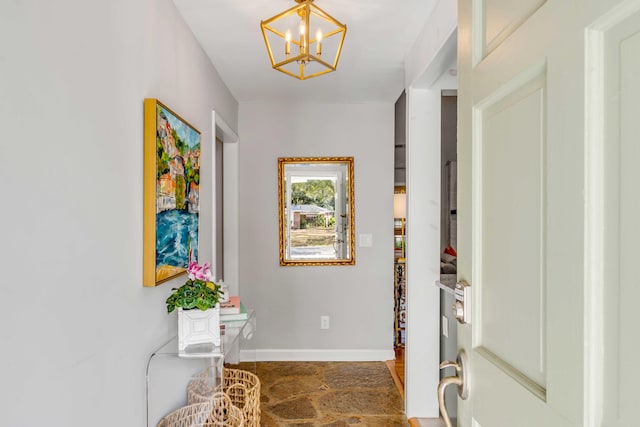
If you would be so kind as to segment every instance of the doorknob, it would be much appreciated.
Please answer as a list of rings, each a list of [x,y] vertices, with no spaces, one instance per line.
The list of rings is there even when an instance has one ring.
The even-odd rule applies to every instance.
[[[450,361],[444,361],[439,365],[440,369],[444,369],[448,367],[454,367],[456,372],[454,376],[448,376],[441,379],[438,386],[438,398],[440,411],[447,427],[453,427],[447,410],[445,404],[445,391],[448,386],[453,384],[458,386],[458,395],[464,400],[468,399],[469,391],[469,381],[467,376],[468,372],[467,370],[468,362],[467,356],[464,350],[459,351],[456,362]]]

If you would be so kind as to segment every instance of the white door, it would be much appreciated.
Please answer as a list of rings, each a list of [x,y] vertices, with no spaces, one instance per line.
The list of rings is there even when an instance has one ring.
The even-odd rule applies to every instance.
[[[334,202],[335,234],[334,245],[336,253],[336,258],[341,259],[346,258],[348,253],[346,250],[347,226],[348,218],[347,211],[348,201],[345,196],[346,194],[348,198],[345,182],[346,176],[346,167],[345,170],[340,170],[336,171],[335,180],[335,204]]]
[[[640,0],[459,0],[458,270],[459,279],[472,284],[472,323],[458,328],[459,345],[469,356],[470,398],[459,402],[458,423],[464,427],[587,426],[628,427],[640,425],[638,385],[640,381],[640,336],[635,306],[640,299],[639,266],[640,218]]]

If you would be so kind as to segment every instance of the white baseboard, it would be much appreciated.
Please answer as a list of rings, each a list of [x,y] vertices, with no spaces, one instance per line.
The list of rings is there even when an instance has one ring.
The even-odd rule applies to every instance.
[[[441,419],[437,418],[418,418],[420,419],[416,419],[421,427],[445,427],[445,424]],[[456,418],[451,418],[452,424],[457,426],[457,422]]]
[[[291,350],[293,349],[259,349],[255,351],[255,360],[258,361],[380,361],[393,360],[395,356],[394,350],[369,350],[365,349],[359,350],[343,350],[339,349],[333,350],[311,349]],[[244,361],[252,358],[253,354],[247,353],[240,356]]]

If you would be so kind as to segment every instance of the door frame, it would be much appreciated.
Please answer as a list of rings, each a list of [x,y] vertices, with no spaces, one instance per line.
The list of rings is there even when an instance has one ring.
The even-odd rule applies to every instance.
[[[405,367],[405,411],[408,418],[439,418],[439,411],[436,393],[439,380],[440,290],[434,284],[439,279],[440,251],[440,212],[441,90],[446,89],[457,89],[457,78],[448,71],[455,68],[457,49],[457,1],[440,0],[436,5],[424,28],[407,57],[405,75],[406,106],[407,210],[407,317]]]

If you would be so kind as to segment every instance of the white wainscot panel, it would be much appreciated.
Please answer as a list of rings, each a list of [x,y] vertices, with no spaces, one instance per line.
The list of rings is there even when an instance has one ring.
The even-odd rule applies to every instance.
[[[637,303],[640,299],[638,256],[638,242],[640,242],[640,168],[640,145],[638,139],[640,132],[640,122],[638,114],[640,110],[640,36],[640,14],[636,14],[628,23],[636,32],[620,42],[619,48],[620,56],[620,132],[621,144],[620,163],[620,245],[619,319],[616,312],[609,313],[611,321],[618,321],[619,338],[618,349],[619,365],[610,374],[619,381],[618,387],[619,405],[618,421],[624,426],[638,425],[638,384],[640,384],[640,341],[638,333]]]
[[[475,22],[482,22],[482,26],[478,29],[483,32],[485,42],[483,56],[491,52],[520,26],[544,4],[547,0],[484,0],[478,13],[482,13],[482,19]]]
[[[481,160],[474,174],[474,180],[481,180],[476,187],[482,194],[483,206],[476,206],[480,228],[477,251],[482,258],[478,261],[479,272],[475,279],[480,281],[478,305],[480,312],[476,344],[491,355],[491,360],[511,375],[533,385],[538,395],[543,396],[546,385],[545,368],[545,187],[545,88],[544,75],[539,75],[527,83],[510,90],[480,113],[481,139],[480,146]]]

